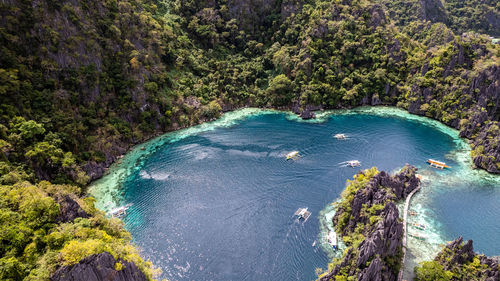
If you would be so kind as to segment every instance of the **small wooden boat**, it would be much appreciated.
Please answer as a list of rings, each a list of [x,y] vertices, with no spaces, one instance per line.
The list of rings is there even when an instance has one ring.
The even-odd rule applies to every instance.
[[[409,211],[409,215],[413,216],[417,216],[419,214],[417,212],[413,211]]]
[[[327,240],[330,245],[331,245],[333,250],[336,250],[337,248],[337,236],[335,231],[330,231],[327,237]]]
[[[124,206],[118,207],[109,211],[107,214],[112,217],[121,217],[125,215],[128,209],[132,204],[127,204]]]
[[[416,239],[423,241],[425,241],[427,237],[421,234],[417,233],[409,233],[409,237],[410,236]]]
[[[438,168],[438,169],[451,168],[450,166],[446,165],[446,163],[444,162],[439,161],[431,159],[428,159],[427,162],[431,167]]]
[[[293,151],[289,153],[286,156],[286,160],[291,160],[289,159],[295,160],[300,156],[298,151]]]
[[[348,137],[344,134],[336,134],[333,136],[337,139],[342,140],[347,138]]]
[[[358,167],[361,166],[361,162],[358,160],[349,160],[351,161],[347,161],[347,165],[354,168],[354,167]]]
[[[295,213],[294,215],[298,217],[299,219],[303,219],[305,223],[309,217],[310,217],[312,213],[308,211],[308,208],[299,208]]]
[[[426,226],[422,224],[416,223],[412,223],[411,225],[415,228],[421,230],[426,230]]]

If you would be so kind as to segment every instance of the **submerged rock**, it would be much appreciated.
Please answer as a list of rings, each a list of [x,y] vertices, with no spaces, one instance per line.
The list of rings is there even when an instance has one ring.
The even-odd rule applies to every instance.
[[[104,252],[104,253],[93,255],[83,259],[78,263],[74,265],[59,268],[50,279],[52,281],[147,281],[146,277],[134,263],[121,260],[117,261],[121,264],[122,270],[117,270],[115,266],[117,262],[111,254]]]

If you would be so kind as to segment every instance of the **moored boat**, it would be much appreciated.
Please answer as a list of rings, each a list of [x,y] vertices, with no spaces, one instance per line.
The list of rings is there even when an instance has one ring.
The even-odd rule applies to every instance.
[[[414,223],[410,224],[415,228],[419,229],[420,230],[426,230],[426,226],[422,224],[416,223]]]
[[[432,159],[428,159],[427,162],[431,167],[434,167],[439,169],[450,168],[452,168],[449,166],[445,164],[447,163],[439,161]]]
[[[132,204],[127,204],[124,206],[118,207],[111,210],[107,213],[109,216],[114,217],[121,217],[125,215],[128,209]]]
[[[327,238],[328,243],[331,245],[333,250],[336,250],[337,248],[337,236],[335,231],[331,230],[328,235]]]
[[[425,241],[427,237],[419,233],[409,233],[409,237],[410,236],[416,239],[423,241]]]

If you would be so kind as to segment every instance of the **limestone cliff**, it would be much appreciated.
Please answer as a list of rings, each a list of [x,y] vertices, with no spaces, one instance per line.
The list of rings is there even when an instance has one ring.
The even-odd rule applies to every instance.
[[[147,281],[146,277],[134,263],[122,260],[116,261],[111,254],[105,252],[100,254],[90,256],[83,259],[75,265],[60,267],[50,279],[52,281]]]
[[[335,265],[333,270],[320,278],[322,281],[333,280],[338,276],[355,277],[359,280],[397,280],[398,273],[401,265],[401,256],[403,232],[403,227],[395,202],[405,198],[408,194],[418,186],[419,180],[415,174],[416,170],[413,166],[407,165],[396,176],[391,176],[385,172],[378,172],[374,168],[362,172],[355,176],[342,195],[342,200],[332,221],[338,233],[340,233],[348,248],[346,255]]]
[[[464,242],[461,236],[445,246],[433,261],[423,263],[415,268],[416,278],[420,281],[425,281],[436,280],[437,275],[446,276],[446,280],[458,281],[461,280],[475,280],[496,281],[500,280],[500,267],[498,258],[491,258],[474,252],[473,247],[473,241],[469,240]]]

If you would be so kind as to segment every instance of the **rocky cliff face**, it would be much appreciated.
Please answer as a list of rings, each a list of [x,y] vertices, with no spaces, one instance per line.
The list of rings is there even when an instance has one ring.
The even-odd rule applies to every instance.
[[[70,222],[79,217],[86,218],[90,217],[89,216],[80,206],[75,200],[68,195],[58,198],[57,202],[59,203],[60,213],[56,220],[63,223]]]
[[[56,271],[56,273],[49,279],[52,281],[147,281],[146,276],[138,268],[134,263],[121,260],[117,261],[114,258],[111,254],[104,252],[104,253],[93,255],[83,259],[75,265],[62,267]],[[120,265],[116,266],[118,262]]]
[[[426,20],[428,20],[432,22],[448,22],[447,18],[446,11],[441,0],[420,0],[421,15],[421,19]]]
[[[322,281],[334,280],[337,275],[354,276],[359,280],[396,280],[400,268],[403,231],[403,226],[399,218],[399,213],[395,202],[404,198],[419,185],[419,179],[415,176],[416,168],[407,164],[396,176],[391,176],[385,172],[378,173],[370,178],[368,182],[361,180],[365,175],[369,177],[370,171],[366,171],[355,179],[346,190],[348,194],[342,200],[332,221],[343,238],[349,248],[346,254],[333,270],[321,278]],[[356,190],[352,190],[353,185],[360,185]]]
[[[500,66],[494,65],[480,69],[474,69],[478,67],[471,58],[471,53],[481,57],[488,52],[484,45],[468,43],[470,39],[464,37],[461,41],[455,42],[450,47],[451,55],[442,65],[431,67],[427,62],[422,68],[419,74],[414,75],[417,79],[429,79],[431,84],[417,82],[413,84],[408,96],[408,109],[409,113],[424,115],[438,120],[450,126],[460,130],[460,136],[470,139],[473,152],[473,161],[476,166],[493,173],[500,173],[500,153],[498,121],[500,114],[499,104],[500,100]],[[447,106],[438,108],[433,106],[437,101]],[[453,77],[461,77],[461,79],[453,79]]]
[[[438,262],[443,268],[443,270],[448,271],[452,277],[451,280],[455,281],[462,280],[477,280],[496,281],[500,280],[500,267],[498,258],[491,258],[475,253],[473,249],[473,241],[469,240],[464,242],[462,237],[460,237],[451,242],[438,254],[434,260]]]

